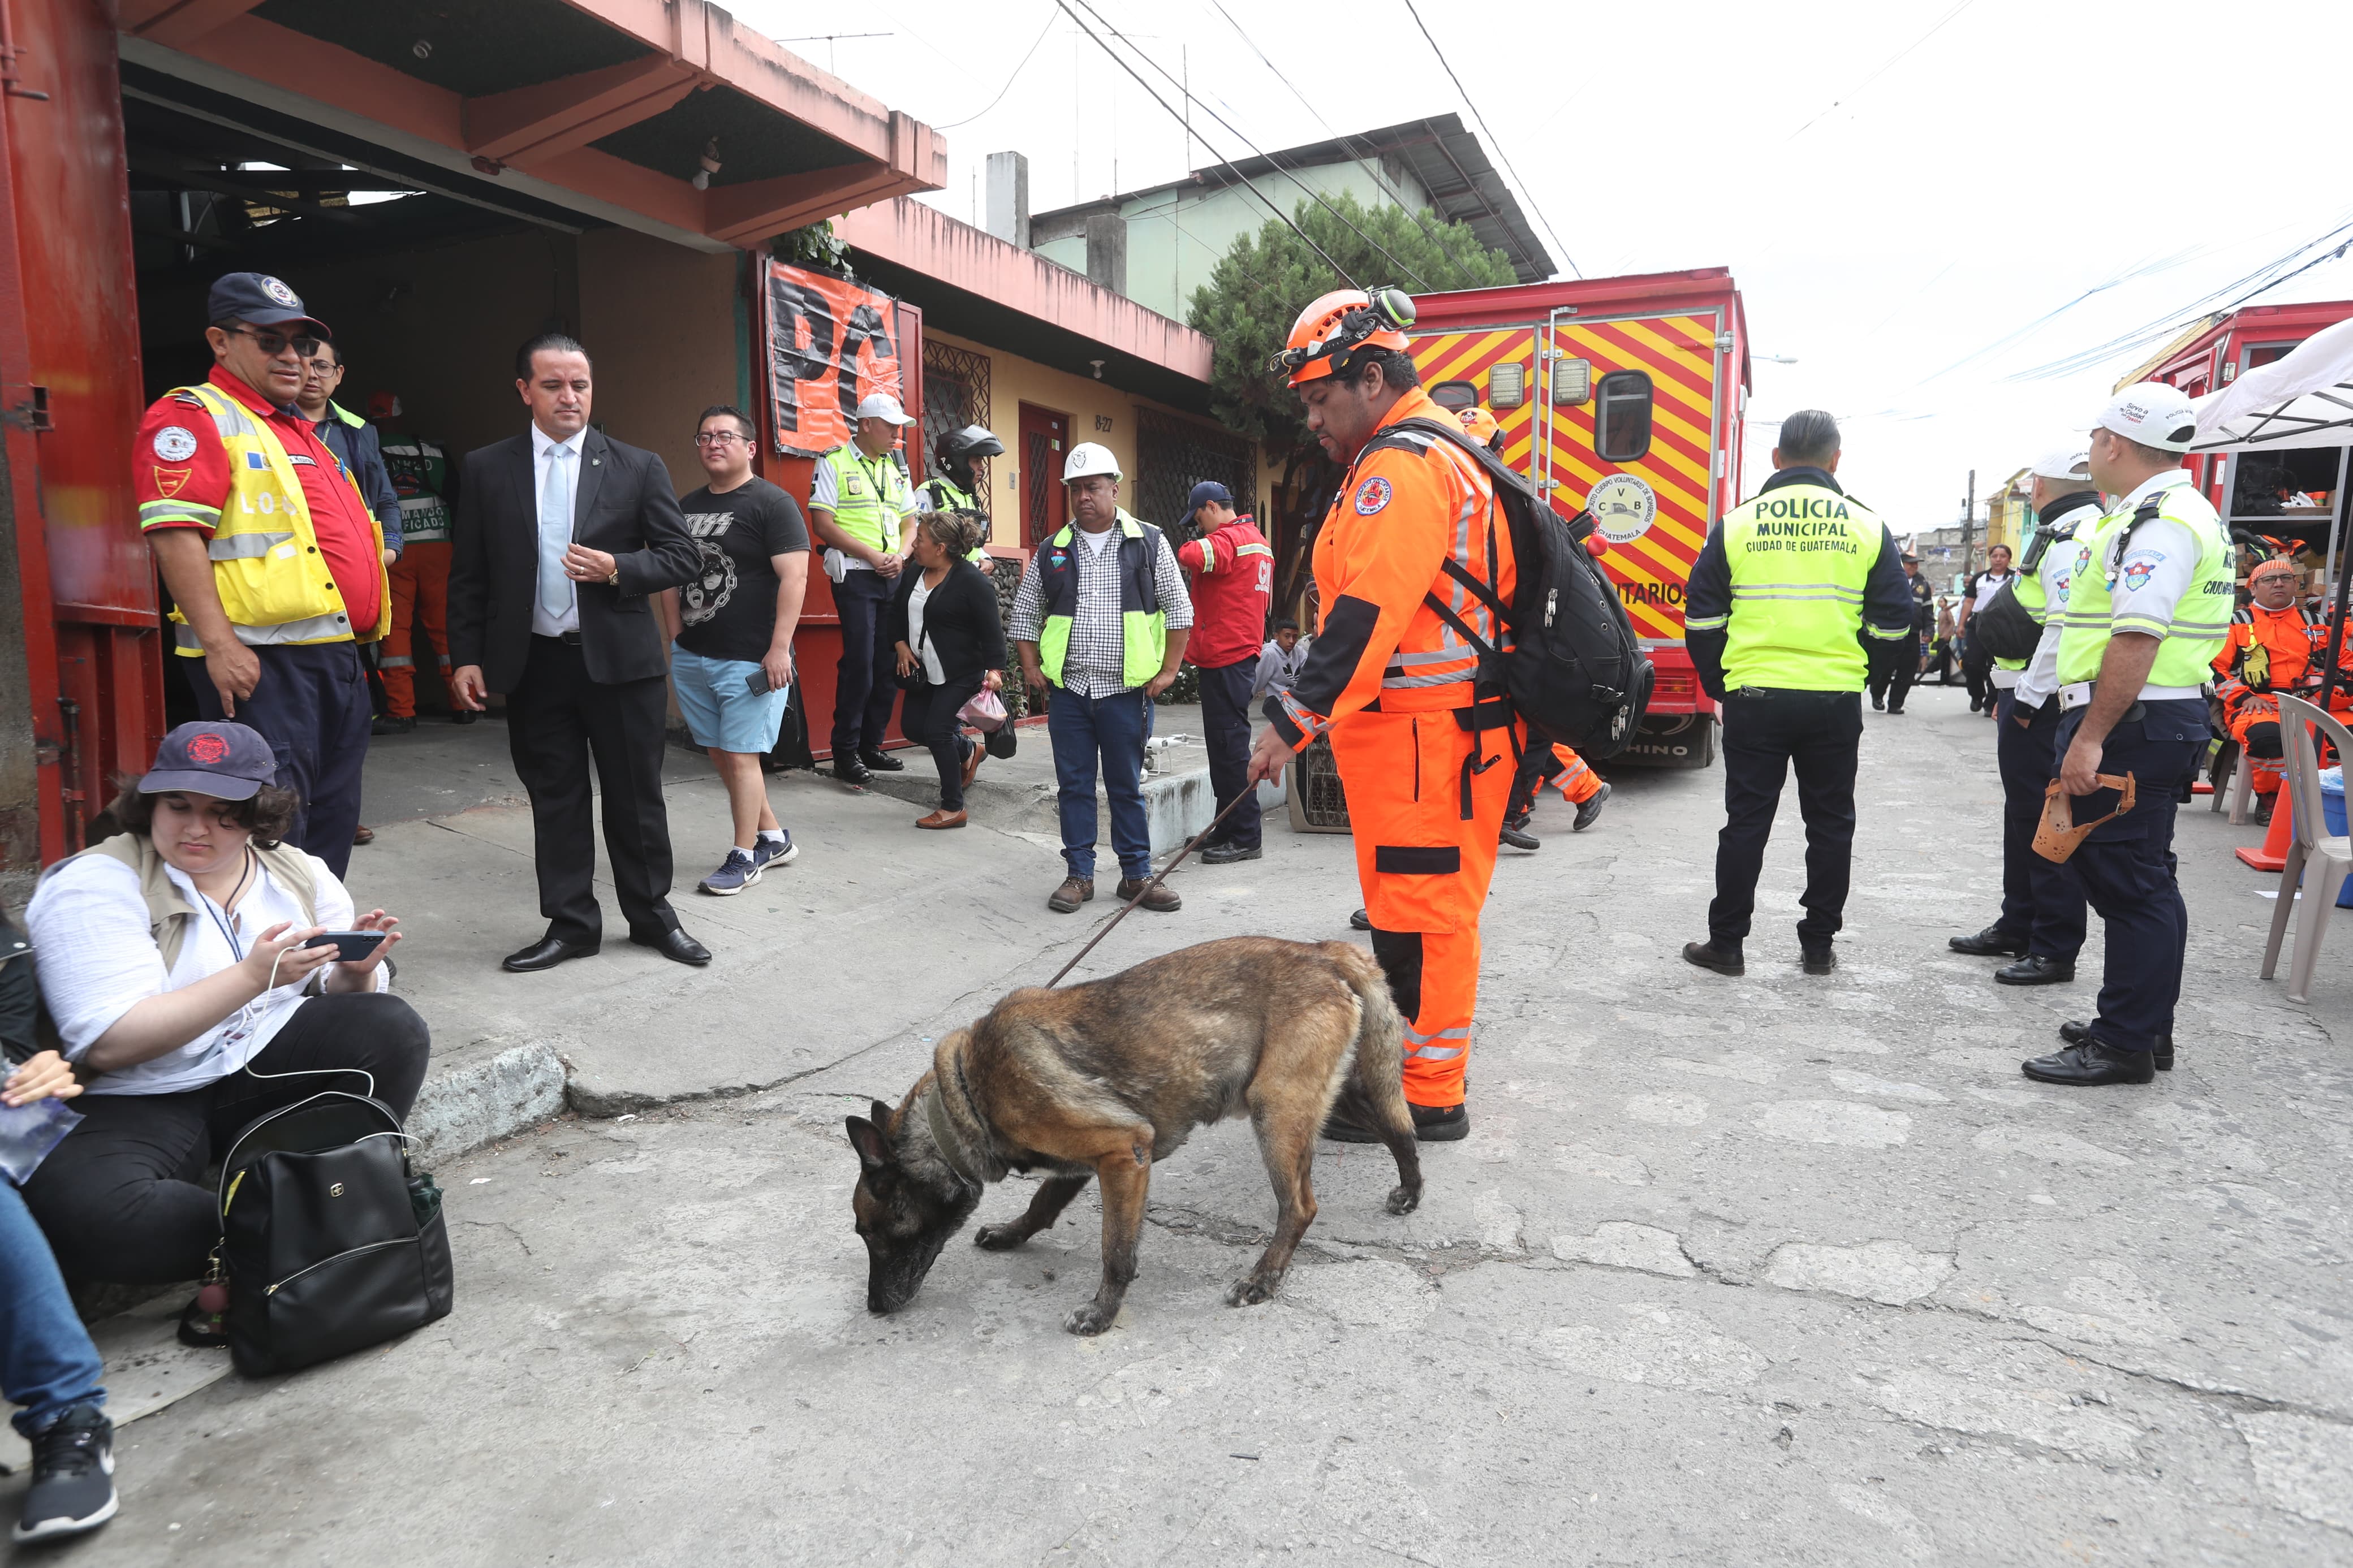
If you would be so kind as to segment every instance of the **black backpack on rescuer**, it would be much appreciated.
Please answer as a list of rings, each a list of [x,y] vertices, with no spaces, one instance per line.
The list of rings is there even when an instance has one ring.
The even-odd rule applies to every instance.
[[[1615,756],[1632,740],[1647,707],[1654,675],[1615,588],[1584,545],[1595,530],[1588,513],[1565,521],[1524,479],[1451,421],[1402,420],[1369,442],[1364,454],[1388,448],[1426,449],[1430,438],[1449,439],[1482,465],[1510,529],[1517,578],[1513,601],[1507,605],[1493,587],[1448,558],[1443,570],[1483,603],[1514,634],[1515,647],[1504,651],[1489,644],[1435,595],[1425,595],[1426,605],[1479,653],[1480,669],[1474,686],[1478,706],[1500,699],[1532,729],[1532,745],[1557,741],[1593,761]]]

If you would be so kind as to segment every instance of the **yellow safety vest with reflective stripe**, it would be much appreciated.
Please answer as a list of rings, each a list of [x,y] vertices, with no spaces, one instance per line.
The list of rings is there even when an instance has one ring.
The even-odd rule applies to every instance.
[[[207,545],[217,596],[240,641],[254,646],[376,640],[390,629],[391,595],[381,530],[349,469],[338,468],[369,524],[378,575],[379,617],[373,626],[355,629],[347,619],[342,596],[318,543],[303,489],[280,440],[267,423],[208,384],[174,389],[203,405],[215,424],[228,463],[231,487]],[[202,658],[204,650],[177,606],[171,613],[180,656]],[[185,503],[158,503],[186,514]]]
[[[902,518],[913,509],[913,495],[905,476],[889,454],[870,463],[852,443],[828,451],[822,459],[836,478],[835,501],[830,510],[836,524],[853,538],[885,554],[900,551]]]
[[[1142,688],[1160,673],[1166,651],[1166,610],[1157,598],[1156,553],[1145,526],[1120,508],[1115,525],[1121,536],[1115,547],[1121,601],[1123,686]],[[1038,644],[1042,669],[1050,681],[1060,687],[1076,609],[1078,591],[1074,546],[1075,524],[1066,524],[1039,553],[1037,561],[1043,613]]]
[[[2058,679],[2066,686],[2096,679],[2111,636],[2122,631],[2163,638],[2157,658],[2144,682],[2147,687],[2194,689],[2212,678],[2211,662],[2226,640],[2235,605],[2234,550],[2215,510],[2184,473],[2181,479],[2126,508],[2120,506],[2079,536],[2079,548],[2058,650]],[[2119,604],[2116,592],[2136,523],[2160,517],[2189,531],[2200,552],[2190,584],[2175,606],[2170,623],[2162,624],[2134,615],[2129,584]]]
[[[1723,661],[1726,687],[1859,691],[1865,683],[1869,662],[1858,638],[1869,576],[1887,534],[1876,514],[1836,490],[1803,482],[1775,487],[1725,514],[1723,542],[1730,576],[1730,609],[1726,617],[1688,620],[1691,630],[1724,629],[1727,637]]]

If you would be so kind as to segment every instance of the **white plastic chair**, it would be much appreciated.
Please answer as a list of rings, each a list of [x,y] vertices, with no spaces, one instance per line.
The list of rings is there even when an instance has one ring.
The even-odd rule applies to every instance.
[[[2353,760],[2353,732],[2312,704],[2284,694],[2278,698],[2286,767],[2283,788],[2289,792],[2294,821],[2261,975],[2265,981],[2274,977],[2281,945],[2292,910],[2296,908],[2299,879],[2305,882],[2288,992],[2291,1001],[2307,1003],[2323,931],[2353,865],[2353,837],[2326,835],[2317,752],[2312,731],[2316,726],[2329,736],[2342,761]]]

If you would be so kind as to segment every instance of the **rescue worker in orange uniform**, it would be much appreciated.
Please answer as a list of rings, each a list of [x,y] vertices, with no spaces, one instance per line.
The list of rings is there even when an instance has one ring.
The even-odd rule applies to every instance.
[[[1376,437],[1406,421],[1452,418],[1421,389],[1402,328],[1412,321],[1410,300],[1394,289],[1327,293],[1300,314],[1274,366],[1302,395],[1308,429],[1348,473],[1317,536],[1312,558],[1322,621],[1305,664],[1289,690],[1269,694],[1249,778],[1280,780],[1285,762],[1317,738],[1328,734],[1345,788],[1375,952],[1407,1024],[1403,1086],[1420,1139],[1435,1142],[1466,1137],[1465,1072],[1472,1042],[1480,958],[1479,925],[1522,736],[1501,703],[1474,704],[1475,654],[1424,602],[1434,594],[1493,646],[1510,642],[1482,604],[1441,571],[1450,559],[1509,600],[1514,582],[1509,534],[1483,468],[1447,437],[1407,432],[1408,445],[1364,454]],[[1345,1142],[1377,1142],[1376,1131],[1336,1111],[1324,1134]]]
[[[2284,752],[2276,694],[2316,684],[2327,630],[2319,619],[2297,601],[2298,570],[2292,561],[2275,558],[2257,563],[2248,574],[2251,605],[2236,612],[2226,641],[2213,661],[2224,727],[2253,766],[2252,786],[2267,820],[2283,780]]]

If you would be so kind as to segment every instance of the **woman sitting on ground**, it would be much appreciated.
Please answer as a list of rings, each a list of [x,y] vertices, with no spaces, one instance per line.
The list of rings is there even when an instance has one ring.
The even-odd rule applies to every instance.
[[[83,1117],[25,1184],[24,1196],[69,1278],[158,1284],[200,1278],[222,1234],[211,1188],[199,1184],[209,1163],[255,1117],[327,1089],[370,1093],[405,1118],[427,1066],[428,1029],[407,1003],[386,994],[385,955],[400,938],[382,909],[356,917],[351,896],[321,859],[280,842],[297,804],[293,793],[272,786],[277,766],[269,742],[246,725],[184,723],[164,738],[153,771],[120,795],[111,810],[125,831],[47,871],[26,912],[42,994],[67,1057],[90,1083],[75,1105]],[[364,961],[337,963],[333,945],[303,946],[322,930],[387,932]],[[191,1307],[183,1335],[206,1343],[220,1330]]]
[[[1000,690],[1006,652],[996,585],[965,557],[981,542],[983,523],[967,514],[934,511],[922,514],[910,553],[914,570],[902,572],[890,615],[889,634],[896,645],[898,673],[906,689],[902,721],[903,734],[930,748],[941,782],[941,807],[914,824],[924,829],[958,828],[967,822],[964,792],[976,774],[985,749],[963,733],[959,711],[979,690]]]

